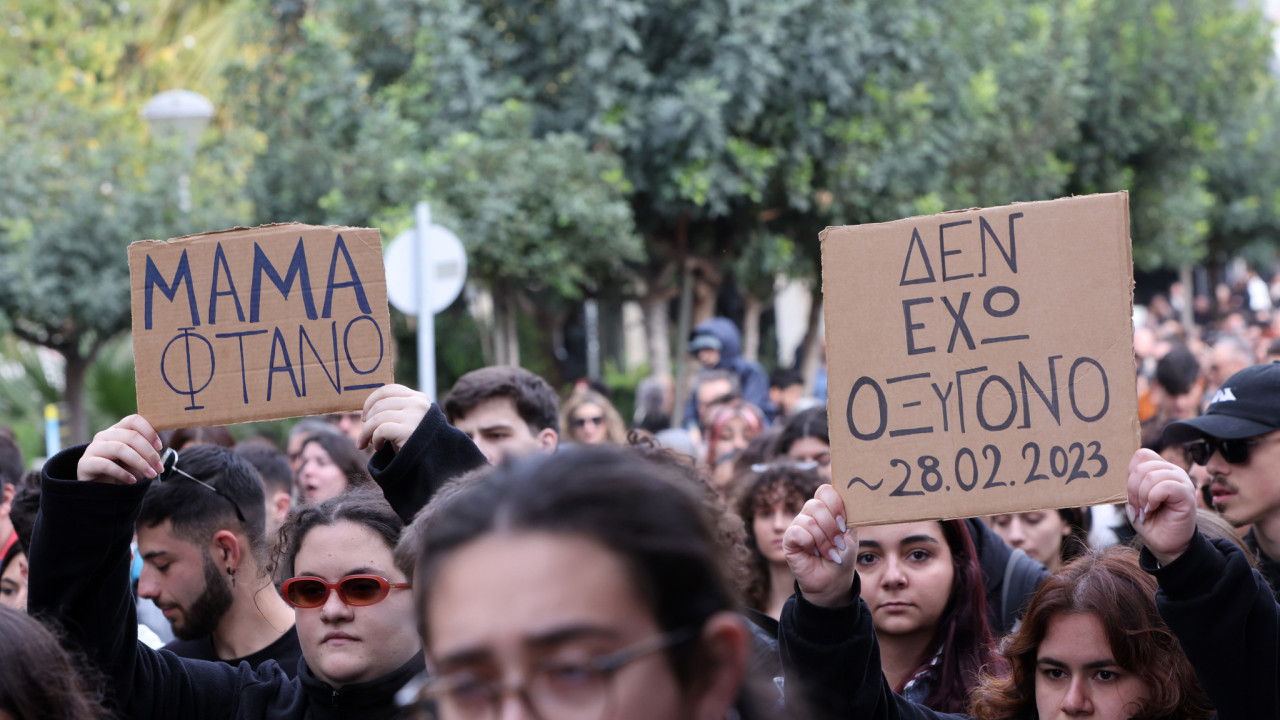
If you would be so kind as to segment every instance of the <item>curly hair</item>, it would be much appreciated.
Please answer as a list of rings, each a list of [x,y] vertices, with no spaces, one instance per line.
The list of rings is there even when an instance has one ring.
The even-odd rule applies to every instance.
[[[788,464],[771,465],[763,472],[748,474],[740,484],[731,502],[731,509],[740,517],[745,528],[745,543],[750,553],[749,574],[744,597],[745,606],[762,611],[766,610],[770,592],[768,562],[759,547],[754,528],[754,520],[756,513],[763,509],[768,510],[777,502],[783,502],[798,514],[807,500],[812,497],[823,481],[814,470],[802,470]]]
[[[1008,672],[984,673],[972,695],[969,713],[982,720],[997,720],[1036,713],[1036,670],[1038,651],[1047,634],[1050,621],[1063,614],[1086,614],[1095,617],[1103,628],[1116,664],[1141,679],[1150,694],[1135,719],[1205,720],[1213,715],[1212,707],[1176,637],[1160,617],[1155,601],[1157,581],[1138,566],[1138,553],[1130,548],[1113,547],[1100,554],[1091,553],[1080,557],[1049,578],[1032,599],[1020,628],[1005,639],[999,653],[1008,663]]]

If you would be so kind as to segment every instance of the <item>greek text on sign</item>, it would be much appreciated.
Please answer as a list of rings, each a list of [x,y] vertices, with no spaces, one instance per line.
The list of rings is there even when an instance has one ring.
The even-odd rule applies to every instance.
[[[833,484],[843,494],[851,525],[962,517],[1113,502],[1123,499],[1125,473],[1139,436],[1132,342],[1132,264],[1126,192],[957,212],[873,225],[828,228],[822,234],[823,286],[827,328]]]
[[[133,336],[139,412],[158,428],[205,426],[359,409],[374,388],[393,382],[392,356],[380,233],[377,229],[282,224],[194,235],[169,241],[138,241],[129,246]]]

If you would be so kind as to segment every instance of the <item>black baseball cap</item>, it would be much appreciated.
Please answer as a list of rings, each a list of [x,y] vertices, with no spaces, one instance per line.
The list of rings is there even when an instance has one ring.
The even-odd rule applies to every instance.
[[[1261,435],[1280,429],[1280,363],[1269,363],[1248,367],[1236,373],[1225,381],[1212,398],[1204,415],[1171,423],[1164,431],[1164,442],[1179,443],[1194,441],[1206,436],[1222,439],[1241,439]]]

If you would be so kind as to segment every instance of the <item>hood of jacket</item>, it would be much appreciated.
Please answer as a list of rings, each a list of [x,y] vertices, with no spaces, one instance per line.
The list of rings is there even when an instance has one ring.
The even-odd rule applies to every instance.
[[[695,326],[691,336],[708,335],[715,337],[720,343],[720,360],[716,367],[724,369],[731,367],[736,359],[742,355],[742,343],[740,333],[736,326],[730,319],[722,317],[714,317]]]

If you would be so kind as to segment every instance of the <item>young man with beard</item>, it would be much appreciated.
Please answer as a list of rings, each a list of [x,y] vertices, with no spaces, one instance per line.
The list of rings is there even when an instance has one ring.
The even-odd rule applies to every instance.
[[[164,647],[181,657],[225,662],[234,666],[246,660],[252,668],[271,658],[291,677],[296,673],[301,653],[292,610],[280,597],[268,573],[264,494],[261,480],[253,466],[229,449],[207,445],[186,448],[172,463],[166,459],[166,470],[145,494],[136,527],[139,551],[144,562],[138,585],[138,595],[153,600],[171,624],[177,640]]]
[[[1169,424],[1164,435],[1165,443],[1183,443],[1194,464],[1205,466],[1212,479],[1210,485],[1214,508],[1236,528],[1252,525],[1252,529],[1242,539],[1257,556],[1259,568],[1275,592],[1280,586],[1280,363],[1269,363],[1245,368],[1226,379],[1212,398],[1204,415]]]

